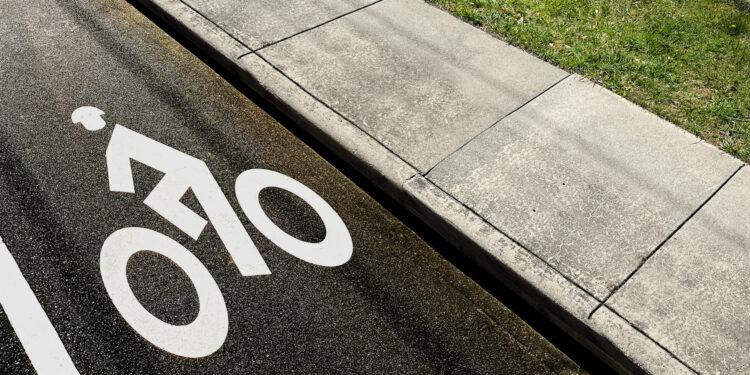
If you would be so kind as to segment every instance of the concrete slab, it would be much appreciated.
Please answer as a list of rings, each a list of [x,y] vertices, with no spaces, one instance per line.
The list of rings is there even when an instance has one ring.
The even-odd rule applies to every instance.
[[[607,303],[612,307],[702,373],[750,373],[750,278],[750,169],[744,167],[722,190],[657,252]]]
[[[603,298],[635,269],[642,259],[673,231],[741,165],[739,161],[612,93],[573,75],[493,127],[436,167],[427,177],[449,193],[537,254],[598,298]]]
[[[413,177],[403,187],[409,199],[408,208],[454,244],[459,245],[466,254],[505,284],[517,287],[517,292],[529,301],[536,309],[555,315],[553,309],[562,307],[564,311],[578,319],[585,319],[589,313],[599,303],[591,295],[567,280],[563,276],[530,252],[523,248],[423,177],[418,175]],[[521,286],[526,284],[532,284],[531,288]],[[545,297],[540,298],[538,291]]]
[[[256,0],[252,1],[238,0],[186,0],[182,1],[213,21],[223,29],[247,45],[250,49],[256,49],[290,36],[320,24],[374,2],[376,0],[286,0],[281,4],[275,0]]]
[[[484,33],[419,0],[387,0],[260,51],[261,55],[318,98],[348,118],[423,173],[501,118],[565,77],[567,73]]]

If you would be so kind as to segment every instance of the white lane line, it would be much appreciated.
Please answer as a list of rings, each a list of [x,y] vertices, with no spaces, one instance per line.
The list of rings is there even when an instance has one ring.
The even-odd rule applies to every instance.
[[[56,375],[79,374],[53,326],[20,270],[17,264],[6,246],[0,237],[0,303],[34,368],[41,375]]]

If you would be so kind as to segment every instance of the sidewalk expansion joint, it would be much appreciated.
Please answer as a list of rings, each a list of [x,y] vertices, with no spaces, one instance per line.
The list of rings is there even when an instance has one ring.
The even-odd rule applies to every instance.
[[[425,175],[429,174],[434,168],[444,161],[460,151],[470,143],[494,127],[503,120],[516,112],[528,104],[553,88],[572,75],[573,74],[569,73],[553,84],[543,90],[519,106],[503,116],[494,122],[488,127],[478,133],[472,137],[457,149],[441,159],[426,172]]]
[[[307,32],[320,27],[344,17],[364,9],[372,6],[384,0],[376,0],[376,1],[366,4],[360,7],[347,12],[326,21],[311,27],[305,29],[280,39],[276,41],[265,44],[258,48],[245,53],[237,57],[238,60],[246,56],[257,52],[265,48],[269,47],[287,40],[296,36]]]
[[[181,3],[208,21],[220,30],[226,34],[241,45],[252,53],[253,49],[251,48],[238,38],[228,31],[223,27],[211,19],[196,8],[191,5],[184,0],[180,0]]]
[[[291,82],[305,93],[321,104],[326,108],[352,125],[365,134],[371,139],[397,158],[414,170],[418,171],[420,170],[403,158],[397,153],[392,150],[386,145],[346,116],[312,93],[303,86],[272,63],[259,53],[255,53],[259,58]]]
[[[523,249],[562,277],[567,281],[578,288],[594,300],[601,303],[601,300],[582,286],[580,285],[574,280],[556,268],[546,260],[531,250],[524,244],[496,226],[463,202],[462,202],[441,187],[433,183],[434,186],[473,214],[480,218],[483,222],[504,236],[517,246]],[[422,176],[428,179],[428,177]]]
[[[612,307],[608,305],[602,305],[609,310],[618,317],[624,321],[636,331],[641,334],[656,345],[666,353],[695,374],[700,374],[700,372],[695,369],[663,345],[657,341],[637,326],[622,315]]]
[[[742,164],[699,206],[683,221],[660,243],[645,257],[640,262],[636,268],[623,280],[614,288],[610,292],[591,312],[588,317],[589,320],[596,311],[600,308],[621,288],[644,266],[647,261],[671,239],[676,233],[700,211],[704,206],[710,202],[713,197],[717,195],[720,190],[730,182],[733,177],[746,165]]]

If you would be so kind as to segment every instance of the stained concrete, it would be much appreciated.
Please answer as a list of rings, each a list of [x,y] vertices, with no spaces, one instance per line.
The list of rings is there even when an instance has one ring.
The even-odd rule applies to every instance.
[[[554,267],[600,299],[604,298],[665,238],[738,168],[740,163],[717,149],[600,87],[573,75],[486,132],[436,167],[427,177],[497,227],[539,255]]]
[[[419,0],[387,0],[260,51],[261,55],[315,96],[349,119],[415,167],[424,172],[489,126],[564,77],[567,73],[486,34]]]
[[[745,167],[699,212],[660,249],[643,266],[607,303],[616,310],[702,373],[750,374],[750,270],[750,178],[750,169]]]

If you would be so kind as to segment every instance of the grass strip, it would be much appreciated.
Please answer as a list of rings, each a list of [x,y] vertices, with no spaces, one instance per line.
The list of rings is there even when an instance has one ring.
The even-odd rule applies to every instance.
[[[562,68],[583,75],[708,141],[745,161],[750,161],[750,0],[446,0],[425,0],[477,26]]]

